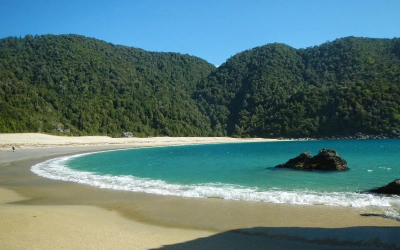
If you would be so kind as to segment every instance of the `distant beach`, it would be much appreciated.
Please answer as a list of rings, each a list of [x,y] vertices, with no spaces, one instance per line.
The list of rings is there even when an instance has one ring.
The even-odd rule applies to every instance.
[[[88,152],[137,147],[147,147],[165,145],[212,143],[275,141],[266,139],[243,139],[212,137],[208,138],[187,137],[127,138],[114,138],[98,136],[73,137],[29,133],[25,134],[0,134],[0,249],[116,249],[159,249],[282,249],[305,248],[309,249],[334,248],[400,248],[400,221],[373,216],[360,216],[361,211],[354,208],[340,207],[286,205],[213,199],[202,199],[162,196],[104,189],[68,182],[45,179],[32,173],[29,168],[36,163],[60,156]],[[15,153],[10,147],[15,145]]]

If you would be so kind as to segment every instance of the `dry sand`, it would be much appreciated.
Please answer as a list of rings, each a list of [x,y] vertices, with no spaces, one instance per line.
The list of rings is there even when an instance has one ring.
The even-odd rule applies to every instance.
[[[319,206],[300,206],[207,199],[199,199],[153,195],[102,189],[74,183],[51,180],[37,176],[29,171],[32,165],[50,158],[84,152],[123,148],[162,145],[255,141],[265,141],[261,139],[244,140],[228,138],[135,138],[117,139],[106,137],[63,137],[40,134],[0,134],[0,249],[278,249],[306,248],[311,249],[392,249],[400,248],[400,222],[379,217],[364,217],[359,214],[367,211],[352,208]],[[11,147],[14,143],[16,151],[12,152]]]
[[[144,146],[170,145],[189,144],[212,143],[239,142],[270,141],[277,141],[273,139],[262,139],[258,138],[246,139],[242,139],[226,137],[167,137],[129,138],[113,138],[105,136],[83,136],[79,137],[63,136],[58,136],[35,133],[21,133],[15,134],[9,133],[11,134],[0,134],[0,149],[11,149],[12,144],[17,148],[36,148],[47,147],[45,148],[54,147],[89,146],[99,146],[124,145],[133,147]]]

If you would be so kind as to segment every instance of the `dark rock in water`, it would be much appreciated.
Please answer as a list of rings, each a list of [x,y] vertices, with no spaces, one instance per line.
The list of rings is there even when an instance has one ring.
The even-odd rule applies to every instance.
[[[289,161],[284,164],[281,164],[275,167],[279,168],[288,168],[301,169],[305,169],[309,163],[309,162],[312,158],[310,152],[303,152],[298,156],[289,160]]]
[[[311,157],[310,152],[305,152],[283,164],[277,165],[276,168],[290,168],[302,170],[322,170],[337,171],[341,171],[348,170],[347,162],[343,158],[339,156],[335,150],[327,149],[323,149],[319,151],[318,155]]]
[[[396,180],[390,183],[385,186],[380,187],[375,189],[369,190],[374,193],[385,194],[393,194],[400,195],[400,179],[396,179]]]
[[[312,169],[324,170],[328,170],[341,171],[348,170],[347,162],[341,157],[338,154],[335,150],[327,149],[323,149],[319,151],[318,155],[314,156],[310,161],[309,164],[311,165]]]

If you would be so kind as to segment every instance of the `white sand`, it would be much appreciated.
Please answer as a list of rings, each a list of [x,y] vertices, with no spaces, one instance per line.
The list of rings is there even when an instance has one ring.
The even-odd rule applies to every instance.
[[[80,146],[119,145],[145,146],[166,145],[190,144],[209,143],[245,142],[264,141],[278,141],[274,139],[262,139],[258,138],[248,139],[242,139],[226,137],[160,137],[138,138],[113,138],[105,136],[84,136],[78,137],[62,136],[58,136],[36,133],[12,133],[8,134],[0,134],[0,149],[11,149],[12,144],[17,148],[29,148],[52,147]]]

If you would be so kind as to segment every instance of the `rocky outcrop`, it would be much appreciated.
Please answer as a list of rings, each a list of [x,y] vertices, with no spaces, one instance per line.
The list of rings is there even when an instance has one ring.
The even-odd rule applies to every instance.
[[[302,169],[306,169],[309,162],[312,158],[310,152],[303,152],[298,156],[294,158],[291,159],[284,164],[277,165],[276,168],[285,168]]]
[[[370,190],[370,192],[382,194],[391,194],[400,195],[400,179],[397,179],[392,182],[384,186],[374,189]]]
[[[288,138],[280,137],[276,139],[281,140],[367,140],[388,139],[400,139],[400,131],[392,130],[391,132],[378,134],[376,135],[370,135],[361,133],[357,133],[353,135],[336,136],[334,135],[330,136],[318,137],[310,137],[312,138],[307,137],[299,138]]]
[[[329,149],[322,149],[316,156],[312,157],[311,156],[310,152],[306,152],[302,153],[298,156],[289,160],[289,161],[284,164],[277,165],[276,168],[289,168],[301,170],[320,170],[337,171],[341,171],[348,170],[347,162],[341,157],[338,154],[335,150]]]

